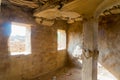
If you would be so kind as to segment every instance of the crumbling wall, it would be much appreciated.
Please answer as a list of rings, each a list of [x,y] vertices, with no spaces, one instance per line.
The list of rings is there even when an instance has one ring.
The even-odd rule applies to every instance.
[[[108,16],[100,18],[99,29],[99,40],[98,38],[99,42],[99,49],[100,53],[99,57],[99,61],[104,67],[115,75],[118,79],[119,80],[120,78],[120,15],[110,15],[112,16]]]
[[[81,67],[81,61],[82,47],[82,39],[83,41],[82,37],[83,39],[82,30],[82,22],[76,22],[74,23],[69,25],[68,32],[68,50],[69,60],[70,64]]]
[[[99,55],[99,61],[101,65],[102,65],[109,71],[119,80],[120,78],[120,41],[119,43],[120,39],[120,15],[110,15],[112,16],[100,17],[99,22],[99,29],[98,46],[100,54]],[[82,31],[82,27],[83,27],[81,22],[79,22],[69,25],[68,32],[68,49],[69,59],[71,63],[75,65],[81,67],[81,63],[79,62],[78,62],[80,58],[81,54],[80,54],[82,47],[82,42],[83,38]],[[74,52],[76,49],[76,47],[78,47],[77,52],[74,53]]]
[[[18,9],[18,11],[15,7],[11,8],[7,7],[6,8],[2,10],[3,14],[4,15],[0,18],[3,20],[4,24],[7,23],[9,23],[13,21],[18,22],[29,24],[31,24],[31,54],[29,55],[19,55],[11,56],[9,51],[8,48],[8,40],[10,33],[10,31],[6,37],[5,33],[11,30],[8,27],[7,29],[5,25],[1,25],[0,28],[0,80],[29,80],[37,78],[41,75],[42,75],[55,70],[64,66],[66,62],[67,58],[66,50],[57,51],[57,29],[61,29],[66,30],[67,26],[67,24],[63,21],[56,21],[54,25],[51,27],[44,26],[40,25],[38,25],[35,23],[33,18],[31,16],[33,15],[28,12],[27,13]],[[10,27],[10,24],[9,25]]]

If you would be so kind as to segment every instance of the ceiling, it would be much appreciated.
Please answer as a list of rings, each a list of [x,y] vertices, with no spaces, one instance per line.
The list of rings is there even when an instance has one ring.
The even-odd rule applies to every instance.
[[[67,4],[64,6],[63,6],[62,10],[69,11],[73,11],[78,13],[84,16],[92,16],[97,17],[102,13],[107,10],[109,11],[114,9],[114,12],[116,8],[117,9],[120,7],[116,7],[114,6],[119,6],[120,4],[120,0],[75,0],[73,1],[72,2]]]
[[[87,16],[91,17],[92,16],[97,17],[101,15],[105,16],[106,15],[119,14],[120,12],[120,0],[2,0],[2,3],[5,4],[12,4],[12,5],[26,8],[32,10],[32,13],[35,18],[36,22],[39,23],[43,22],[43,20],[51,21],[51,20],[53,21],[54,19],[58,19],[58,18],[63,20],[67,20],[69,24],[70,23],[74,23],[73,22],[82,20],[81,17],[89,17]]]

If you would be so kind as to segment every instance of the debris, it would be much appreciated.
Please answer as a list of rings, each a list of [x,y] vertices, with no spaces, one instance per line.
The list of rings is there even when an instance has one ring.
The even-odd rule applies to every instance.
[[[57,80],[57,77],[55,76],[54,75],[52,80]]]

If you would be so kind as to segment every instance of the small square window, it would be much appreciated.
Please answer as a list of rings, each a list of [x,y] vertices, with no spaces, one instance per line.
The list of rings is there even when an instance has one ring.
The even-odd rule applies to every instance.
[[[31,37],[30,32],[30,25],[26,25],[18,23],[12,23],[11,26],[11,33],[9,39],[9,43],[8,41],[9,45],[9,50],[11,55],[22,55],[20,54],[26,55],[31,53],[31,42],[30,44],[31,40],[30,35]]]

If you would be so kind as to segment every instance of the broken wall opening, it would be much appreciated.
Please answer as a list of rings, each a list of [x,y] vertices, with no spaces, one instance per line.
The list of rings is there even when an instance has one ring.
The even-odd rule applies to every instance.
[[[19,23],[12,22],[11,25],[11,32],[8,42],[9,47],[10,55],[26,55],[31,54],[31,36],[30,25]]]
[[[68,50],[67,48],[68,52],[69,62],[71,65],[74,65],[80,68],[82,67],[82,55],[81,57],[82,53],[82,48],[83,44],[82,46],[83,39],[82,28],[83,30],[82,23],[83,22],[76,22],[74,23],[69,25],[68,30]]]

